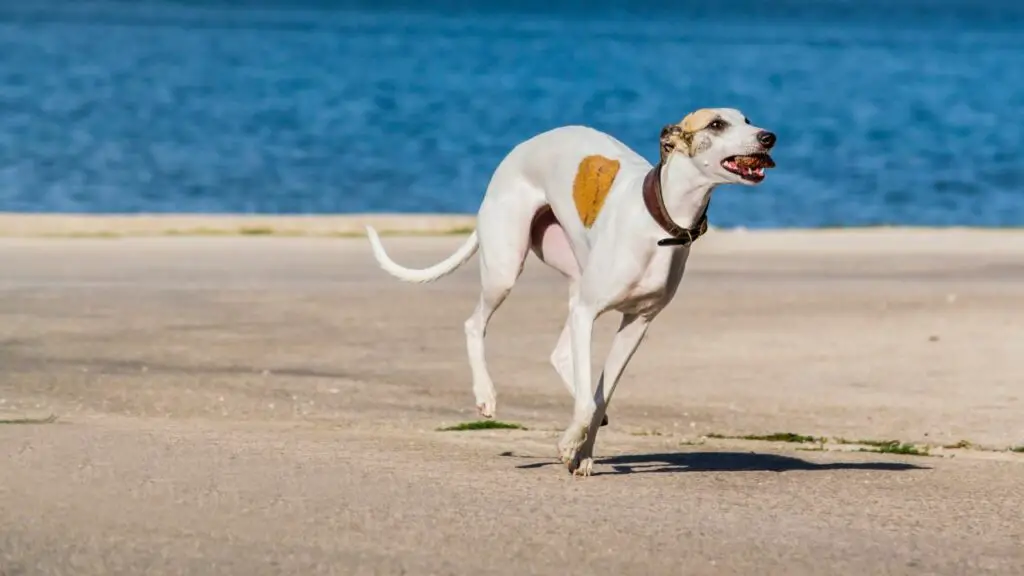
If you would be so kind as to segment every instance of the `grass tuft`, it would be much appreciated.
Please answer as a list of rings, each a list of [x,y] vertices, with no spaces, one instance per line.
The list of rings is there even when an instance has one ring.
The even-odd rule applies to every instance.
[[[853,440],[840,437],[836,438],[836,442],[840,444],[861,445],[875,447],[882,447],[901,443],[897,440],[867,440],[863,439],[859,440]]]
[[[1024,453],[1024,445],[1018,445],[1020,446],[1015,446],[1010,448],[1011,453],[1012,452],[1019,453]]]
[[[899,441],[881,442],[876,441],[870,444],[863,442],[858,442],[862,444],[868,444],[872,448],[862,448],[860,452],[868,452],[894,454],[924,456],[928,456],[929,452],[927,448],[919,448],[912,444],[906,443],[900,443]]]
[[[804,435],[786,432],[763,435],[742,435],[734,436],[712,433],[706,435],[706,438],[795,443],[804,445],[815,444],[814,448],[808,447],[795,448],[799,450],[825,451],[825,443],[831,442],[828,438]],[[913,444],[901,442],[897,440],[851,440],[839,437],[833,440],[840,444],[865,446],[858,451],[866,452],[926,456],[930,455],[928,447],[919,447]],[[946,448],[965,448],[974,446],[965,440]],[[1024,453],[1024,446],[1018,450]]]
[[[819,443],[825,440],[812,436],[802,435],[788,432],[786,433],[775,433],[761,436],[757,435],[750,435],[740,437],[746,440],[755,440],[776,442],[799,443]]]
[[[466,422],[451,426],[438,428],[437,431],[469,431],[478,430],[501,429],[507,429],[528,430],[523,426],[516,423],[511,423],[494,420],[482,420],[478,421]]]
[[[720,439],[736,439],[756,441],[782,442],[793,443],[822,443],[826,439],[817,437],[785,432],[787,433],[775,433],[764,435],[752,435],[730,436],[712,433],[705,435],[709,438]]]
[[[957,443],[943,446],[944,449],[968,449],[972,447],[972,443],[966,440],[962,440]]]
[[[41,418],[32,418],[28,417],[24,418],[0,419],[0,425],[14,425],[25,424],[29,425],[34,424],[47,424],[56,422],[57,418],[55,414],[50,414],[49,416]]]

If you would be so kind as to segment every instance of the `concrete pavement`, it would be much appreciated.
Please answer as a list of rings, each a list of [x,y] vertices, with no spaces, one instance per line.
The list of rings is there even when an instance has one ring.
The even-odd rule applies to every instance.
[[[534,260],[490,327],[488,357],[499,393],[498,418],[528,429],[442,432],[436,428],[475,419],[461,326],[476,297],[476,263],[431,286],[403,285],[375,269],[364,239],[278,238],[8,239],[0,241],[0,420],[57,416],[51,424],[0,424],[0,575],[32,574],[1017,574],[1024,572],[1024,456],[1005,449],[1024,442],[1024,362],[1020,355],[1024,234],[878,231],[866,232],[711,233],[697,245],[678,298],[658,320],[625,374],[597,444],[596,477],[574,480],[555,462],[555,443],[572,405],[547,360],[565,315],[564,284]],[[385,239],[397,260],[414,265],[436,262],[462,240],[454,237]],[[859,440],[899,440],[930,456],[857,452]],[[782,432],[826,438],[825,442],[795,443],[737,439]],[[598,355],[606,350],[614,319],[604,318],[595,336]]]

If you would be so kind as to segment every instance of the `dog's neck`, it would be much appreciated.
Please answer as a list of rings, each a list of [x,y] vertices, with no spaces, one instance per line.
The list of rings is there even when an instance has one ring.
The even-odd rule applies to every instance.
[[[692,228],[704,213],[716,184],[698,169],[690,158],[669,156],[661,171],[661,185],[663,201],[669,215],[675,223],[684,228]]]
[[[702,173],[689,158],[670,158],[667,163],[664,159],[651,169],[645,177],[642,188],[644,204],[657,225],[662,238],[658,240],[658,245],[666,246],[675,245],[688,245],[702,235],[707,229],[706,212],[715,183]]]

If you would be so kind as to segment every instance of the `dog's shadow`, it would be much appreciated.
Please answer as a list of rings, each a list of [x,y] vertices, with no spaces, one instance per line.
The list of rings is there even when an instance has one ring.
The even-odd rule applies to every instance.
[[[659,453],[615,456],[594,460],[597,466],[611,466],[612,472],[595,470],[594,475],[617,474],[699,472],[733,472],[756,471],[776,472],[803,471],[854,470],[894,471],[923,470],[930,468],[900,462],[835,462],[819,464],[791,456],[746,452],[682,452],[678,453]],[[561,464],[555,461],[518,465],[518,469],[532,469]],[[514,457],[511,453],[506,452],[501,456]]]

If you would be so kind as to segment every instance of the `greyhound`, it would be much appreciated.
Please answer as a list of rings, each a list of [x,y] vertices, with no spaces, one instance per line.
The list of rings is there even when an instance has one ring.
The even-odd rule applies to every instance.
[[[374,257],[383,270],[405,282],[429,283],[451,273],[480,251],[481,295],[474,311],[464,324],[476,405],[483,418],[494,417],[497,395],[484,358],[484,338],[489,320],[508,295],[522,271],[528,251],[569,279],[569,313],[550,360],[575,402],[572,419],[557,445],[560,459],[572,475],[590,476],[593,465],[593,449],[599,427],[607,423],[606,412],[619,379],[658,313],[672,300],[681,281],[692,243],[707,231],[707,210],[713,190],[720,184],[758,185],[775,165],[769,153],[777,141],[774,133],[752,125],[741,111],[731,108],[699,109],[660,130],[660,159],[655,166],[613,136],[580,124],[564,126],[537,134],[514,147],[496,167],[477,213],[477,228],[451,256],[428,269],[409,269],[394,262],[387,254],[374,227],[365,227]],[[610,310],[622,315],[595,391],[592,386],[591,363],[592,332],[596,319]]]

